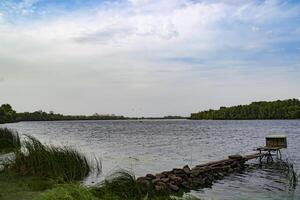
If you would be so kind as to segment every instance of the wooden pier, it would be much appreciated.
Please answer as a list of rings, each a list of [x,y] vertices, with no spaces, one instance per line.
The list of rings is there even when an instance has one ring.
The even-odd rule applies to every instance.
[[[151,187],[157,191],[171,191],[176,192],[182,190],[189,190],[194,188],[209,187],[211,186],[213,182],[223,179],[225,176],[235,172],[241,172],[245,167],[245,162],[254,159],[259,159],[260,164],[265,158],[267,163],[274,162],[273,156],[275,155],[279,158],[281,158],[281,149],[287,147],[287,141],[285,136],[279,135],[270,135],[266,137],[266,147],[260,147],[255,149],[257,152],[253,154],[243,156],[239,155],[232,155],[225,159],[195,166],[192,169],[187,165],[182,168],[175,168],[170,171],[165,171],[154,175],[152,174],[147,174],[146,176],[137,178],[137,181],[144,185],[148,188]]]
[[[282,156],[281,151],[282,148],[280,147],[260,147],[256,149],[259,152],[257,153],[256,153],[244,156],[245,161],[252,160],[250,159],[255,159],[259,158],[260,163],[265,157],[267,161],[267,163],[272,162],[274,161],[273,156],[277,156],[275,157],[281,159]],[[273,153],[275,152],[276,154]]]

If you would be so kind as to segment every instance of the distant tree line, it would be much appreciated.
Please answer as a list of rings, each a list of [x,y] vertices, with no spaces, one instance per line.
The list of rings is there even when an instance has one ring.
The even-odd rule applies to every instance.
[[[70,120],[118,120],[129,119],[123,116],[109,115],[101,115],[96,113],[96,114],[88,116],[82,115],[64,115],[55,113],[50,111],[49,113],[42,111],[28,112],[18,113],[12,109],[12,107],[8,104],[3,104],[0,108],[0,124],[3,123],[8,123],[22,121],[49,121]]]
[[[297,99],[289,99],[287,100],[280,100],[268,102],[264,101],[254,102],[248,105],[241,105],[230,107],[222,107],[218,110],[209,110],[191,114],[190,119],[199,120],[203,119],[222,120],[236,120],[259,119],[300,119],[300,101]]]
[[[138,117],[132,118],[130,119],[143,120],[145,119],[150,120],[160,120],[167,119],[165,120],[170,119],[186,119],[189,117],[179,116],[174,116],[168,115],[170,116],[158,117]]]

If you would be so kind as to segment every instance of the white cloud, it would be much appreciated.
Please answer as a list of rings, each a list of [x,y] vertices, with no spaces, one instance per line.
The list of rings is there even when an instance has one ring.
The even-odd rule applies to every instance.
[[[24,23],[9,23],[0,13],[0,76],[5,78],[0,87],[3,94],[0,101],[12,102],[20,109],[37,109],[41,108],[63,112],[97,112],[136,115],[142,115],[135,110],[142,110],[145,115],[184,114],[195,111],[201,105],[205,108],[224,103],[228,104],[243,101],[257,100],[264,97],[262,91],[268,90],[267,98],[288,96],[290,83],[298,83],[299,79],[287,80],[291,78],[287,70],[296,63],[290,63],[292,59],[280,58],[281,64],[277,64],[278,58],[271,55],[277,52],[274,48],[282,49],[278,44],[297,41],[297,27],[290,26],[295,29],[295,35],[291,35],[290,30],[286,31],[280,27],[292,22],[292,18],[299,15],[299,7],[286,7],[276,1],[266,1],[266,3],[225,1],[203,1],[198,3],[184,0],[166,0],[160,1],[132,0],[127,4],[115,4],[92,9],[67,13],[54,17],[38,19]],[[24,1],[15,9],[23,9],[34,12],[34,1]],[[233,99],[241,88],[247,88],[247,92],[239,93],[239,99]],[[268,77],[265,72],[256,70],[270,66]],[[211,100],[218,96],[219,91],[222,97],[218,100]],[[21,97],[25,103],[18,101]],[[11,91],[21,91],[19,94]],[[297,70],[293,74],[300,74]],[[273,89],[279,87],[280,91]],[[87,106],[81,106],[87,102]]]

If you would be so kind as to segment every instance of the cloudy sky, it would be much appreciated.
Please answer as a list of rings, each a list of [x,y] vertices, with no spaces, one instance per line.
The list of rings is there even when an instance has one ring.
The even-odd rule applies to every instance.
[[[132,116],[188,115],[192,112],[222,106],[248,103],[252,101],[300,98],[300,1],[265,0],[149,0],[0,0],[0,104],[9,103],[18,111],[51,110],[66,114],[92,114],[96,112],[103,114],[111,113]]]

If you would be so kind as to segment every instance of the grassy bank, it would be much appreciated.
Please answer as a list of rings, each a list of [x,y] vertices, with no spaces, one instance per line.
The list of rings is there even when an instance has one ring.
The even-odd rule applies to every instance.
[[[102,182],[96,186],[88,187],[82,185],[79,183],[92,172],[100,174],[101,170],[101,165],[96,158],[93,163],[86,158],[83,154],[69,147],[60,147],[45,145],[33,137],[27,136],[21,141],[18,133],[8,129],[0,129],[1,152],[0,155],[2,160],[0,163],[2,169],[0,173],[0,199],[3,200],[156,200],[187,199],[196,199],[192,197],[171,197],[169,191],[159,193],[154,191],[153,187],[148,187],[138,182],[133,174],[125,171],[121,171],[113,173]]]
[[[77,182],[62,182],[55,179],[45,178],[34,176],[27,176],[16,174],[17,173],[0,172],[0,199],[3,200],[176,200],[174,199],[183,200],[195,200],[197,199],[191,196],[178,197],[172,196],[171,198],[169,194],[155,194],[145,190],[138,186],[133,176],[123,174],[121,177],[119,172],[115,173],[114,176],[118,176],[108,182],[107,180],[98,186],[90,187],[83,186]],[[117,181],[119,184],[114,185]]]
[[[59,182],[54,181],[56,180],[51,179],[33,176],[22,176],[16,173],[10,172],[5,171],[5,172],[1,171],[3,172],[0,172],[0,199],[3,200],[32,200],[32,199],[37,197],[53,187]]]

